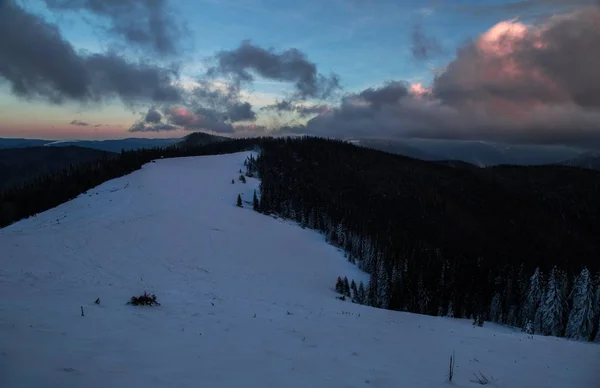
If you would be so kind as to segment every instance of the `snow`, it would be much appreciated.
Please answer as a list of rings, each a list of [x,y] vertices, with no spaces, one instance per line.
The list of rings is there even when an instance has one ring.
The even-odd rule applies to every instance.
[[[475,387],[474,371],[486,375],[492,387],[599,387],[600,345],[549,337],[529,336],[519,331],[489,323],[476,328],[468,321],[381,310],[337,300],[333,288],[338,275],[367,282],[368,276],[346,261],[339,250],[327,244],[321,235],[285,221],[253,212],[250,205],[240,209],[234,205],[238,192],[248,202],[259,182],[249,177],[246,185],[237,179],[248,152],[229,155],[158,160],[123,178],[109,181],[68,203],[0,230],[0,387],[214,387]],[[161,307],[135,307],[124,304],[132,297],[146,291],[156,293]],[[456,366],[453,384],[446,381],[449,357],[455,351]]]

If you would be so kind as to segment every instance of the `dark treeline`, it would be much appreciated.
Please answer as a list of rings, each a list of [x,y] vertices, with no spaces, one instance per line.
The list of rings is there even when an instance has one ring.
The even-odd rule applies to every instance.
[[[456,167],[417,160],[354,146],[344,142],[314,138],[263,140],[260,158],[247,160],[248,169],[257,172],[261,180],[259,211],[295,220],[302,225],[322,232],[329,242],[344,249],[349,260],[372,275],[363,297],[354,298],[359,302],[378,307],[435,315],[481,318],[525,328],[532,332],[592,340],[598,330],[600,289],[592,274],[599,269],[600,243],[600,172],[557,166],[535,167],[502,166],[482,169]]]
[[[0,227],[4,227],[21,219],[29,217],[59,205],[104,182],[130,173],[140,168],[144,164],[162,157],[166,158],[230,153],[253,149],[262,139],[241,139],[217,142],[200,146],[187,147],[179,145],[170,146],[165,148],[158,148],[126,151],[113,155],[108,154],[94,161],[76,164],[64,169],[38,177],[22,185],[0,192]]]

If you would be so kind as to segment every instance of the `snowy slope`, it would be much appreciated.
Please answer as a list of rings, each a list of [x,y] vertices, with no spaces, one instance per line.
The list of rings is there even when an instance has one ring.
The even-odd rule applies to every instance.
[[[488,387],[598,387],[600,379],[600,349],[598,345],[537,336],[530,339],[526,334],[490,324],[474,328],[470,322],[375,309],[337,300],[332,288],[338,275],[367,281],[367,276],[348,263],[337,249],[325,243],[322,236],[309,230],[234,205],[238,192],[249,202],[259,182],[251,178],[246,185],[236,180],[248,152],[230,155],[162,160],[145,165],[141,171],[106,183],[68,203],[0,231],[0,387],[216,387],[445,387],[449,354],[456,352],[455,387],[475,387],[473,372],[480,371],[492,380]],[[135,307],[124,305],[130,297],[146,290],[157,294],[161,307]]]

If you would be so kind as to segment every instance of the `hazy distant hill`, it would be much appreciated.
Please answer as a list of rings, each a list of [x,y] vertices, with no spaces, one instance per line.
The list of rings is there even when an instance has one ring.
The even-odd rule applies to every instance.
[[[24,183],[39,175],[59,170],[73,164],[77,164],[96,160],[113,155],[113,153],[87,148],[71,146],[59,147],[50,147],[46,146],[38,147],[29,147],[19,148],[10,148],[0,149],[0,190],[19,185]]]
[[[178,138],[161,139],[129,138],[125,139],[98,140],[66,141],[60,141],[48,143],[47,146],[59,147],[72,146],[84,147],[111,152],[120,152],[123,150],[133,150],[145,148],[165,147],[182,140]]]
[[[574,158],[569,159],[560,163],[561,164],[569,166],[579,167],[597,170],[600,170],[600,154],[596,152],[589,152],[580,155]]]
[[[540,165],[556,163],[579,156],[583,152],[577,149],[559,146],[511,145],[472,141],[437,140],[415,139],[391,140],[369,139],[358,139],[351,142],[375,149],[428,161],[449,160],[461,161],[480,166],[485,166],[509,164],[516,165]]]
[[[0,138],[0,149],[13,148],[19,148],[41,146],[52,142],[52,140],[33,139],[13,138]]]
[[[182,140],[179,138],[157,139],[135,138],[120,139],[100,140],[58,140],[26,139],[0,138],[0,149],[13,148],[21,148],[45,146],[52,147],[66,147],[73,146],[90,148],[110,152],[121,152],[121,150],[132,150],[145,148],[164,147],[175,143]]]

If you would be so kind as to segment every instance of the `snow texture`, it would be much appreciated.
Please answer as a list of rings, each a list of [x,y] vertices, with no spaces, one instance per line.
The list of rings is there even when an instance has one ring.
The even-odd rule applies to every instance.
[[[600,345],[532,335],[490,323],[474,328],[471,321],[419,315],[372,308],[338,300],[333,288],[338,275],[366,282],[369,277],[347,262],[342,252],[326,243],[321,235],[288,222],[252,212],[252,194],[260,182],[250,177],[246,185],[236,180],[249,152],[230,155],[159,160],[128,176],[109,181],[63,205],[0,230],[0,387],[99,387],[303,387],[479,387],[474,374],[486,376],[491,387],[599,387]],[[137,307],[126,305],[131,296],[155,292],[161,307]],[[447,383],[449,357],[454,351],[456,358],[454,382]],[[239,192],[245,202],[243,208],[234,206]]]

